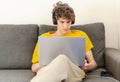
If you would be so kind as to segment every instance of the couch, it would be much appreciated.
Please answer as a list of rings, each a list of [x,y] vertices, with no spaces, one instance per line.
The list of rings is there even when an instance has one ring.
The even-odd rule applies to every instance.
[[[39,35],[45,32],[50,31],[56,30],[56,26],[52,25],[46,25],[28,24],[22,24],[18,25],[10,24],[1,24],[0,27],[0,82],[30,82],[30,81],[34,76],[36,74],[31,71],[31,67],[32,63],[31,64],[32,54],[33,52]],[[70,28],[72,29],[76,29],[85,31],[88,35],[93,43],[94,47],[92,50],[93,52],[94,57],[98,65],[98,67],[94,70],[86,72],[87,74],[86,78],[82,81],[85,82],[119,82],[120,80],[120,70],[119,72],[120,66],[120,50],[112,48],[106,48],[105,45],[105,28],[103,23],[90,23],[92,24],[78,25],[74,25]],[[100,74],[103,73],[102,75]]]

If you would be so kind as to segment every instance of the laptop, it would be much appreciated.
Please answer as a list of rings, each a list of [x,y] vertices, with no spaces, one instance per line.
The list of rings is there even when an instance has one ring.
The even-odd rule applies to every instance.
[[[83,66],[85,62],[85,37],[81,37],[73,36],[75,37],[67,36],[40,36],[38,37],[39,53],[39,61],[40,65],[47,65],[54,59],[59,55],[62,54],[66,55],[73,63],[79,66]]]

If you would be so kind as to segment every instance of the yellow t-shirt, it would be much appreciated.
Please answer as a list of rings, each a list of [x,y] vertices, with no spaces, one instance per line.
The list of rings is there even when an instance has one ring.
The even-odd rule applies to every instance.
[[[88,36],[85,32],[78,30],[71,30],[66,34],[62,36],[76,36],[85,37],[86,39],[86,52],[92,49],[93,47],[93,45],[90,40]],[[38,55],[38,41],[34,50],[32,61],[32,63],[34,63],[38,62],[38,58],[39,60]],[[55,32],[53,31],[49,31],[51,32],[47,32],[41,35],[42,36],[50,36]]]

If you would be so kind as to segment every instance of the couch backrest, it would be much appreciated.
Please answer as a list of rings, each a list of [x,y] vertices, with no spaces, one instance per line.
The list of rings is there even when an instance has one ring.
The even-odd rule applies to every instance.
[[[0,69],[7,68],[5,69],[12,68],[10,69],[15,68],[30,68],[31,66],[31,61],[32,55],[35,45],[37,41],[38,35],[38,29],[39,29],[38,25],[30,24],[32,25],[28,24],[30,25],[0,25]]]
[[[78,25],[74,25],[70,28],[73,29],[82,30],[87,33],[91,40],[94,46],[94,48],[92,49],[94,57],[98,65],[98,67],[103,67],[104,65],[104,56],[105,42],[105,32],[103,23],[90,23],[92,24]],[[56,30],[56,26],[50,25],[40,25],[39,32],[39,34],[41,34],[48,31],[52,31]]]

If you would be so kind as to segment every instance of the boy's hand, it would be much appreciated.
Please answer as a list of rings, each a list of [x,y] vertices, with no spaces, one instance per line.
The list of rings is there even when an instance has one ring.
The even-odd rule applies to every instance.
[[[85,58],[85,62],[84,66],[80,66],[81,69],[84,70],[88,70],[89,63],[88,63],[86,59]]]

